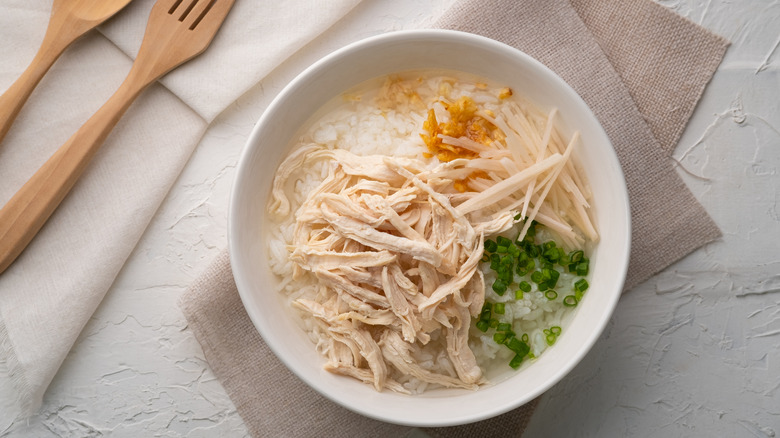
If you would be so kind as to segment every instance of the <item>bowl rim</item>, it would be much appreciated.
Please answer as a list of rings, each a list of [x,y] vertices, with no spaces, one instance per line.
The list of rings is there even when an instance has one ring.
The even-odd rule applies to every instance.
[[[365,50],[388,43],[408,42],[432,38],[447,39],[451,44],[465,41],[483,45],[521,59],[533,68],[541,71],[555,82],[575,101],[584,108],[596,123],[596,128],[614,152],[606,158],[611,166],[615,166],[618,170],[615,176],[620,180],[619,201],[625,205],[624,213],[625,233],[620,250],[626,256],[621,264],[613,268],[622,292],[627,273],[632,231],[629,199],[625,178],[613,145],[597,117],[574,89],[564,80],[544,64],[522,51],[506,44],[480,35],[455,30],[437,29],[393,31],[365,38],[346,45],[324,56],[302,71],[281,90],[267,107],[253,128],[240,154],[229,198],[227,236],[231,270],[241,301],[255,328],[273,353],[295,375],[322,396],[353,412],[385,422],[416,427],[437,427],[461,425],[491,418],[517,408],[533,400],[559,382],[577,366],[592,348],[603,332],[611,319],[622,293],[613,294],[596,326],[570,360],[546,381],[513,403],[481,409],[478,413],[461,417],[418,421],[409,421],[402,418],[395,418],[357,406],[345,403],[334,395],[320,389],[316,382],[294,371],[296,366],[280,353],[279,346],[274,338],[266,336],[262,321],[248,307],[248,295],[251,283],[242,270],[247,270],[237,251],[240,239],[236,213],[241,181],[245,180],[250,171],[252,150],[259,144],[264,129],[273,118],[279,106],[302,84],[306,83],[317,72],[355,51]]]

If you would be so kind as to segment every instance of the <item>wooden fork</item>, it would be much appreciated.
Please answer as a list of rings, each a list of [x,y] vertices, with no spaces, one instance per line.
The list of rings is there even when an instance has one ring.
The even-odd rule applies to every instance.
[[[48,26],[42,42],[37,53],[27,68],[22,74],[0,97],[0,142],[4,138],[23,105],[42,78],[67,47],[90,30],[98,26],[126,6],[131,0],[54,0]]]
[[[208,46],[233,5],[234,0],[158,0],[152,9],[139,52],[126,79],[109,99],[22,187],[0,211],[0,274],[8,267],[30,242],[72,187],[83,172],[89,162],[123,114],[142,91],[162,76],[181,64],[203,52]]]

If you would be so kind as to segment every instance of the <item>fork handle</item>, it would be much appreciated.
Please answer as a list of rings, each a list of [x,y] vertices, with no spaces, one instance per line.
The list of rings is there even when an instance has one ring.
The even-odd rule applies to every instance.
[[[54,32],[58,29],[51,30],[51,24],[35,56],[26,69],[20,76],[0,97],[0,142],[4,138],[24,104],[40,81],[67,47],[78,38],[79,34],[73,31],[63,32],[58,35]]]
[[[22,252],[54,211],[76,182],[113,128],[145,86],[139,86],[137,82],[126,80],[100,109],[47,160],[43,165],[0,210],[0,274],[4,271]]]

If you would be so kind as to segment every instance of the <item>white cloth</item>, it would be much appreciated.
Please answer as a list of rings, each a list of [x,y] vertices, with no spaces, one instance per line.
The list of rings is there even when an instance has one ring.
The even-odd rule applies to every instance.
[[[16,417],[31,414],[40,406],[44,392],[81,331],[107,291],[208,126],[220,112],[292,54],[316,37],[353,8],[361,0],[330,0],[326,5],[316,0],[292,0],[262,4],[249,0],[238,0],[208,51],[149,88],[125,114],[75,187],[24,252],[0,278],[0,431]],[[92,32],[68,49],[39,84],[0,146],[0,205],[4,205],[26,180],[98,109],[124,79],[140,44],[153,0],[135,0],[97,32]],[[46,28],[52,0],[5,0],[0,5],[0,93],[10,86],[34,56]]]
[[[213,41],[207,53],[185,64],[161,79],[161,83],[207,121],[213,120],[221,111],[264,77],[283,61],[349,12],[361,0],[291,0],[277,1],[237,0],[225,24]],[[133,0],[127,8],[99,29],[126,54],[133,57],[139,48],[149,12],[155,0]]]

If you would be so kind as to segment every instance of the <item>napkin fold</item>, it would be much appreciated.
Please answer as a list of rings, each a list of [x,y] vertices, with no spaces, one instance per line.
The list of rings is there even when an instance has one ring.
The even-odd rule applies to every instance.
[[[360,0],[331,0],[325,9],[318,0],[291,0],[260,6],[254,1],[238,1],[208,50],[162,79],[165,85],[153,84],[128,110],[65,200],[18,259],[0,277],[0,431],[17,418],[30,415],[40,406],[43,394],[76,339],[106,293],[213,118],[282,61],[331,26]],[[4,140],[0,144],[0,205],[4,205],[29,177],[109,98],[127,74],[142,39],[153,0],[134,0],[99,32],[92,32],[67,49],[34,91]],[[32,60],[46,29],[52,5],[52,0],[4,0],[0,6],[0,93],[13,83]],[[299,13],[318,9],[319,14]]]
[[[358,4],[361,0],[330,0],[326,2],[315,0],[291,0],[263,2],[240,0],[235,2],[230,14],[206,53],[181,66],[161,79],[161,83],[205,120],[210,122],[229,105],[262,79],[286,59],[331,26]],[[128,56],[134,58],[139,48],[149,13],[156,0],[133,0],[122,13],[100,28],[101,32]]]
[[[632,250],[626,286],[627,290],[697,248],[720,236],[719,230],[676,173],[670,155],[704,89],[724,55],[729,42],[649,0],[461,0],[441,16],[436,26],[475,33],[512,45],[543,62],[569,83],[594,111],[610,137],[620,159],[627,180],[633,225]],[[199,281],[181,296],[180,305],[214,372],[224,386],[253,436],[277,436],[302,437],[317,434],[399,436],[409,429],[389,425],[354,414],[316,394],[293,375],[271,353],[250,322],[232,280],[227,252],[222,253]],[[424,430],[433,437],[467,437],[520,436],[536,407],[536,400],[496,418],[462,426]],[[296,415],[299,409],[307,415]]]

